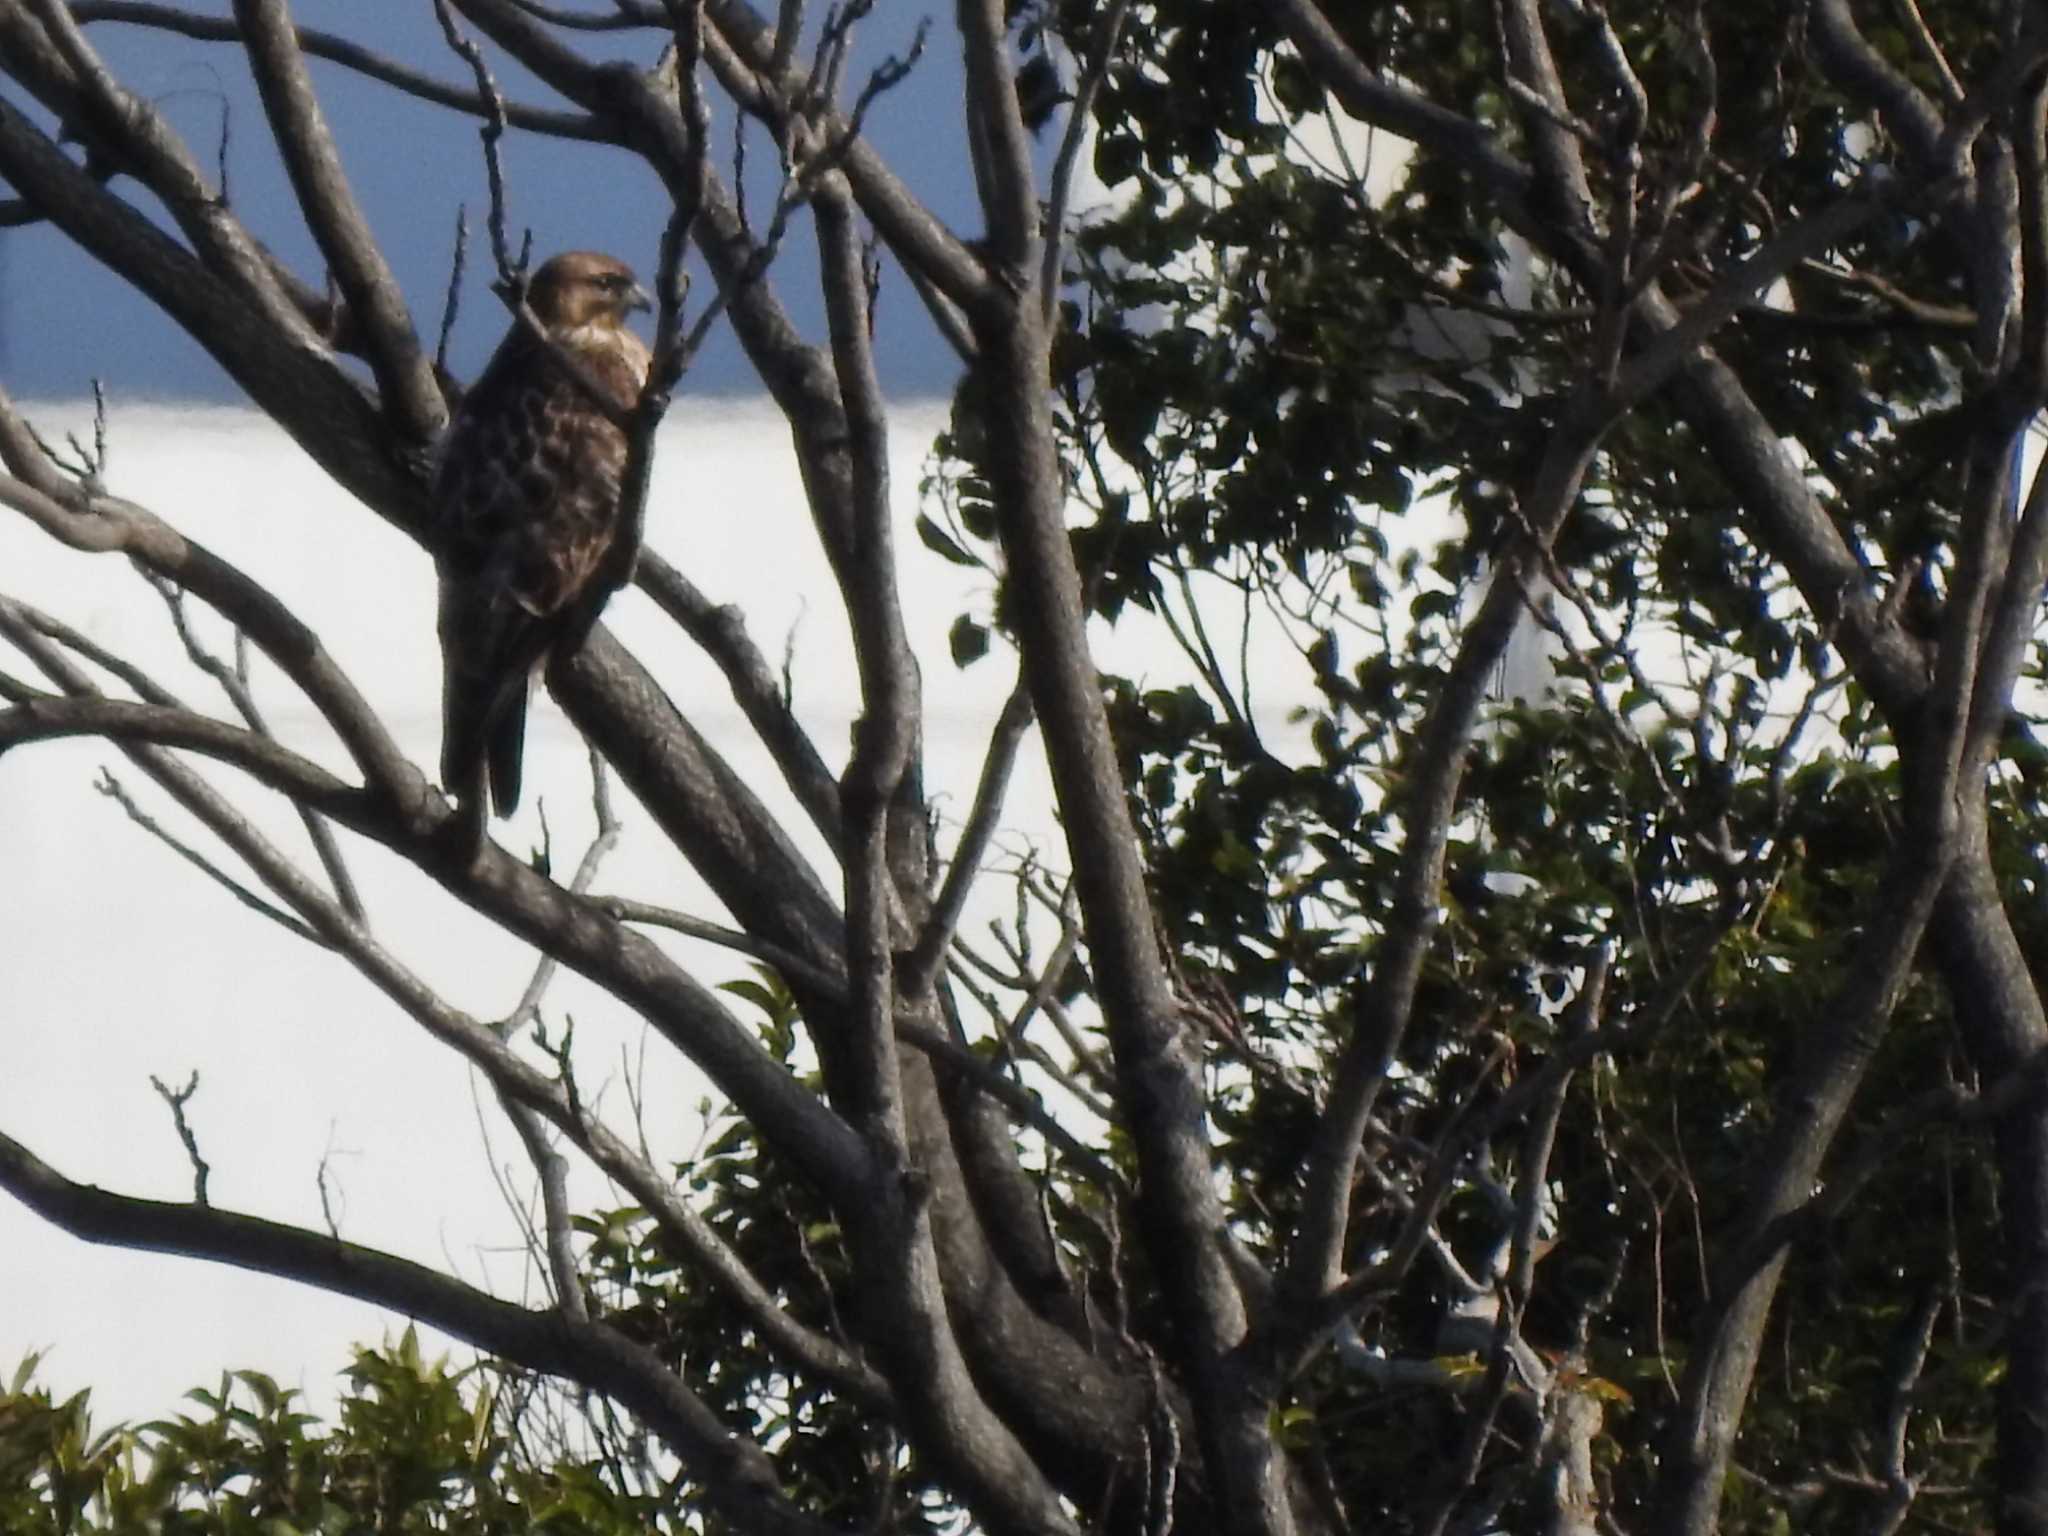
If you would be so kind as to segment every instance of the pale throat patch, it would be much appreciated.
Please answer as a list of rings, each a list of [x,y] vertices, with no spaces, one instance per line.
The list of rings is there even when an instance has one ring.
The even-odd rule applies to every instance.
[[[593,323],[564,328],[556,334],[560,344],[572,350],[591,352],[610,352],[618,356],[643,378],[651,360],[647,347],[635,333],[623,327]]]

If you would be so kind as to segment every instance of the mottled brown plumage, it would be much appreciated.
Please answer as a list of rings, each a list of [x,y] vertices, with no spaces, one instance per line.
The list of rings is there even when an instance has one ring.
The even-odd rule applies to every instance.
[[[569,252],[550,259],[532,277],[528,304],[548,335],[545,343],[516,319],[457,413],[443,445],[435,486],[441,639],[444,659],[443,787],[461,800],[467,821],[479,839],[490,806],[508,815],[519,801],[525,716],[532,677],[557,647],[579,645],[612,590],[630,574],[621,560],[620,500],[629,444],[615,417],[633,409],[648,373],[648,350],[625,325],[626,314],[649,303],[627,266],[598,252]],[[564,354],[580,364],[581,380],[559,360]],[[593,397],[593,388],[613,407],[610,415]]]

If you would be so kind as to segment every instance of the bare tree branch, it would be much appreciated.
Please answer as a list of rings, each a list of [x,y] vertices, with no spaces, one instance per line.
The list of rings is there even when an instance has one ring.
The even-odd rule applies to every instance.
[[[662,1432],[718,1507],[745,1528],[803,1536],[823,1536],[833,1528],[798,1514],[777,1488],[771,1463],[751,1440],[730,1434],[720,1420],[650,1353],[604,1326],[516,1307],[410,1261],[287,1225],[199,1205],[166,1204],[112,1193],[66,1179],[11,1137],[0,1134],[0,1185],[51,1223],[87,1241],[206,1259],[297,1280],[373,1303],[432,1325],[497,1356],[613,1394]]]
[[[244,770],[259,782],[331,816],[346,808],[354,815],[360,793],[314,764],[257,734],[187,711],[111,699],[55,696],[23,702],[0,712],[0,752],[31,742],[89,735],[192,750]],[[0,606],[0,632],[18,639],[12,602]]]
[[[850,432],[852,547],[842,582],[852,620],[863,710],[841,792],[845,818],[846,947],[851,1005],[839,1035],[823,1051],[834,1095],[869,1141],[877,1175],[869,1217],[853,1234],[873,1291],[895,1317],[882,1342],[888,1372],[911,1422],[937,1437],[971,1503],[999,1525],[1052,1530],[1068,1525],[1053,1486],[975,1384],[950,1325],[923,1183],[911,1160],[910,1128],[896,1052],[890,817],[917,750],[918,673],[902,626],[890,529],[886,422],[868,334],[866,287],[850,198],[835,174],[827,174],[813,193],[835,370]]]
[[[245,635],[237,631],[237,647],[242,665],[233,668],[203,645],[190,622],[184,606],[182,589],[144,569],[143,573],[169,608],[173,624],[189,658],[217,683],[250,730],[275,741],[275,737],[257,704],[247,677]],[[367,913],[350,871],[328,824],[302,807],[295,807],[343,908],[359,921],[367,921]]]
[[[138,289],[205,347],[261,406],[269,410],[340,484],[402,526],[415,530],[424,523],[424,489],[413,466],[391,448],[371,400],[335,362],[291,300],[251,304],[247,284],[274,287],[260,255],[235,247],[235,260],[262,267],[264,276],[223,278],[73,163],[11,103],[0,99],[0,173],[84,250]],[[202,186],[190,193],[208,206],[199,222],[208,228],[226,215],[214,209],[211,193]],[[0,40],[9,36],[11,5],[0,5]],[[29,474],[11,457],[7,465],[18,478]]]
[[[307,942],[324,947],[327,942],[299,918],[254,892],[207,856],[174,835],[141,807],[121,782],[105,769],[95,785],[99,792],[114,800],[137,826],[197,868],[208,878],[223,887],[237,901]]]
[[[310,629],[276,598],[204,547],[186,539],[145,509],[100,493],[81,493],[41,463],[11,402],[0,390],[0,462],[19,479],[0,475],[0,503],[19,511],[62,542],[89,552],[127,554],[159,577],[201,598],[247,635],[300,687],[333,727],[371,783],[403,803],[414,803],[426,793],[425,781]]]
[[[1030,696],[1021,677],[1007,697],[993,729],[969,813],[952,854],[945,879],[915,946],[902,965],[902,990],[907,997],[918,998],[934,985],[976,879],[980,876],[982,859],[1000,823],[1006,788],[1032,717]]]
[[[152,1074],[149,1079],[152,1087],[170,1109],[176,1132],[192,1166],[194,1182],[193,1205],[204,1208],[209,1205],[207,1189],[211,1168],[199,1151],[197,1140],[186,1115],[186,1106],[196,1094],[199,1086],[199,1072],[195,1068],[184,1087],[173,1091],[159,1078]]]
[[[344,37],[301,26],[295,30],[300,50],[391,86],[418,99],[481,117],[489,115],[492,106],[483,96],[437,81]],[[200,15],[148,0],[70,0],[69,9],[81,25],[102,22],[136,25],[208,41],[239,42],[244,36],[239,22],[223,17]],[[545,110],[521,103],[506,103],[503,110],[509,125],[549,136],[600,142],[617,142],[617,128],[599,116]]]
[[[788,785],[830,847],[836,851],[843,845],[838,783],[788,704],[765,658],[747,635],[742,614],[734,607],[716,605],[678,569],[652,550],[643,552],[637,574],[639,585],[720,667],[743,713],[772,754]]]
[[[422,444],[433,442],[447,422],[447,408],[412,324],[409,309],[351,191],[283,0],[235,0],[235,12],[274,136],[301,208],[353,315],[362,326],[384,405],[407,434]]]
[[[1122,1097],[1140,1165],[1140,1202],[1153,1251],[1180,1257],[1162,1279],[1189,1364],[1194,1411],[1226,1521],[1241,1533],[1290,1532],[1295,1525],[1265,1407],[1233,1364],[1248,1327],[1243,1298],[1225,1255],[1223,1212],[1215,1195],[1201,1082],[1158,951],[1136,843],[1082,621],[1080,581],[1065,528],[1063,480],[1051,449],[1049,340],[1031,266],[1037,222],[1029,143],[1011,84],[1003,12],[998,0],[963,0],[959,13],[967,60],[972,131],[984,150],[978,176],[995,269],[1011,277],[1003,302],[972,307],[1003,542],[1025,666],[1063,815]]]
[[[305,345],[318,348],[318,340],[272,278],[268,262],[156,108],[127,90],[100,60],[62,0],[25,0],[42,23],[40,31],[30,22],[22,0],[0,7],[0,36],[26,68],[18,76],[50,110],[109,142],[134,174],[156,193],[211,270],[232,285],[257,317]],[[7,178],[49,213],[49,201],[10,169]]]
[[[1062,276],[1066,231],[1079,155],[1091,129],[1094,103],[1115,56],[1129,6],[1128,0],[1114,0],[1098,19],[1091,49],[1093,57],[1086,61],[1069,110],[1065,128],[1049,177],[1049,192],[1039,286],[1048,324],[1054,320]]]

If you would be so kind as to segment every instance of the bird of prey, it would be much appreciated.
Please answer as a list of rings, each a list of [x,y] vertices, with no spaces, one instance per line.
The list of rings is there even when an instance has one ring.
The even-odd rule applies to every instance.
[[[532,678],[554,652],[580,646],[608,596],[628,578],[637,533],[621,526],[621,503],[629,440],[619,421],[635,406],[649,371],[649,350],[624,322],[631,311],[652,306],[628,267],[605,254],[577,250],[552,257],[532,275],[526,301],[544,336],[518,316],[455,416],[441,449],[434,487],[440,635],[444,661],[442,787],[460,800],[471,845],[480,844],[490,807],[505,816],[519,803],[525,721]]]

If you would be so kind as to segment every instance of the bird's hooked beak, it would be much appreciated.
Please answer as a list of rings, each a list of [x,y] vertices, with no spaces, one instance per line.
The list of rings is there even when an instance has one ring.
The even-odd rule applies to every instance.
[[[655,308],[654,300],[642,286],[635,284],[627,295],[624,308],[627,313],[635,311],[652,312]]]

